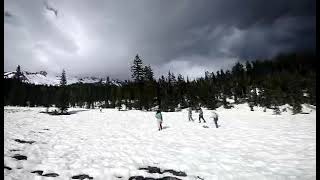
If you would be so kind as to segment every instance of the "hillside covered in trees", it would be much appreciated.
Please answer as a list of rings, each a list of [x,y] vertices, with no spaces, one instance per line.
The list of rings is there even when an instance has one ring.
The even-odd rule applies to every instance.
[[[288,104],[292,105],[295,112],[300,112],[302,103],[306,103],[316,105],[316,59],[315,55],[304,53],[282,54],[272,59],[266,60],[247,61],[244,63],[237,63],[230,69],[226,71],[222,70],[215,72],[204,72],[204,77],[199,78],[192,80],[174,72],[169,72],[157,79],[154,78],[152,67],[144,65],[138,54],[134,59],[131,67],[132,79],[124,81],[119,86],[108,82],[104,83],[101,82],[90,84],[79,83],[68,85],[64,81],[62,86],[35,85],[23,83],[19,77],[20,69],[17,68],[16,76],[11,79],[4,79],[4,105],[32,106],[43,106],[48,107],[61,105],[65,108],[62,104],[67,104],[68,107],[80,107],[93,108],[97,106],[108,108],[120,107],[124,105],[128,109],[152,110],[152,108],[157,106],[164,111],[174,111],[180,108],[191,107],[195,108],[200,106],[214,109],[222,105],[226,108],[232,108],[226,98],[233,99],[237,103],[248,102],[251,107],[258,106],[277,109],[277,107],[284,104]]]

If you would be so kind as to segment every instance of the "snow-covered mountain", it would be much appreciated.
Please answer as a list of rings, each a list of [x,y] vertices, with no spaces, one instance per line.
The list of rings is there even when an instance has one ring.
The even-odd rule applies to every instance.
[[[21,76],[19,77],[21,78],[23,82],[32,84],[41,85],[51,85],[56,86],[60,84],[60,76],[52,75],[54,74],[49,74],[45,71],[35,72],[36,73],[31,72],[23,71]],[[97,83],[101,81],[103,82],[101,83],[107,83],[107,81],[105,78],[89,77],[77,77],[67,76],[67,84],[84,83]],[[12,78],[16,75],[16,71],[12,71],[8,72],[4,72],[4,77],[5,79],[10,78]],[[122,82],[118,80],[110,80],[109,83],[119,86],[123,83]]]

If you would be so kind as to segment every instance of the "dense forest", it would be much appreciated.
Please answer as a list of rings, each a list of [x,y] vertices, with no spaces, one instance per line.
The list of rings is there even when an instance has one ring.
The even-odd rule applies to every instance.
[[[39,106],[50,107],[54,105],[64,110],[70,107],[80,107],[93,108],[98,106],[108,108],[120,108],[125,105],[126,109],[153,110],[153,107],[158,107],[163,111],[175,111],[187,107],[191,107],[196,108],[200,106],[212,109],[222,106],[226,108],[231,108],[232,106],[227,99],[232,99],[237,103],[248,102],[250,107],[259,106],[276,109],[277,111],[279,105],[288,104],[293,105],[293,110],[297,113],[301,111],[301,104],[306,103],[316,105],[316,59],[315,55],[306,53],[292,53],[279,55],[271,59],[250,61],[244,61],[236,63],[230,70],[222,70],[215,72],[204,72],[204,77],[191,80],[187,77],[169,71],[167,75],[163,75],[158,79],[154,78],[153,71],[150,66],[145,66],[138,55],[134,59],[130,68],[132,79],[123,81],[120,86],[109,82],[88,84],[79,83],[66,85],[65,71],[61,74],[61,86],[54,86],[36,85],[23,83],[20,78],[21,69],[18,66],[15,78],[9,79],[4,79],[4,105],[32,106]]]

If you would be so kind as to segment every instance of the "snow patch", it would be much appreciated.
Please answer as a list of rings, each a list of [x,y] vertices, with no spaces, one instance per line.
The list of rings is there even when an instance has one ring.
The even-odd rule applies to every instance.
[[[128,111],[119,111],[115,109],[105,109],[101,112],[95,109],[84,111],[68,116],[50,116],[40,112],[44,108],[12,107],[4,107],[4,165],[13,169],[11,170],[4,169],[4,179],[42,179],[43,177],[31,172],[36,170],[43,171],[43,174],[54,173],[60,175],[54,179],[69,179],[74,176],[85,174],[96,179],[127,179],[133,176],[160,178],[172,174],[168,172],[161,174],[147,172],[138,168],[151,166],[185,172],[187,176],[177,178],[184,179],[234,179],[314,179],[316,175],[316,110],[306,114],[299,114],[283,113],[278,116],[272,115],[271,109],[264,112],[262,107],[255,107],[255,111],[251,111],[247,104],[240,104],[231,109],[220,107],[215,110],[219,115],[218,123],[220,126],[217,130],[211,117],[212,111],[203,109],[204,117],[208,123],[189,122],[186,109],[179,112],[163,112],[163,126],[170,127],[159,132],[157,126],[154,112],[147,112],[134,110]],[[15,154],[20,154],[28,157],[27,160],[17,160],[11,157]],[[14,139],[36,141],[32,144],[15,142]],[[193,119],[198,118],[198,113],[193,112]],[[304,111],[313,110],[304,105]],[[70,112],[81,108],[70,108]],[[203,124],[210,128],[202,128]]]

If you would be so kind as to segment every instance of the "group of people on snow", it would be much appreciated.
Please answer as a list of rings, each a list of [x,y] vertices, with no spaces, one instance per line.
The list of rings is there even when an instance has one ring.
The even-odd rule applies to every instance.
[[[162,130],[162,124],[163,120],[162,115],[160,110],[157,110],[156,114],[155,116],[157,120],[158,128],[159,131]],[[212,111],[212,115],[211,118],[213,118],[216,128],[218,128],[219,127],[217,123],[218,119],[218,114],[214,111]],[[199,123],[201,123],[201,118],[205,124],[206,122],[203,116],[203,112],[201,108],[199,108]],[[194,121],[194,119],[192,117],[192,109],[193,108],[189,107],[188,112],[188,120],[190,121]]]

